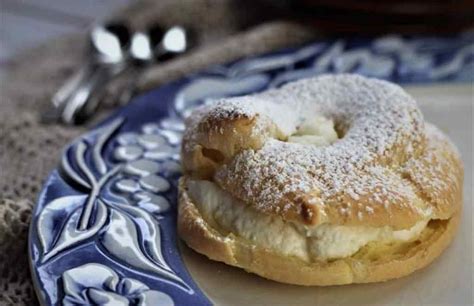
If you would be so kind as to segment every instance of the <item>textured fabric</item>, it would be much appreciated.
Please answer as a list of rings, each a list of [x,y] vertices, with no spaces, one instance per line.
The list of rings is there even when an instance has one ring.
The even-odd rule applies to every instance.
[[[50,103],[50,97],[58,87],[81,63],[85,44],[85,35],[77,35],[59,39],[26,52],[15,58],[9,70],[7,79],[1,82],[0,100],[0,305],[33,305],[37,303],[30,277],[27,250],[27,232],[33,206],[46,176],[56,166],[63,147],[75,137],[86,131],[90,126],[105,116],[115,105],[114,98],[109,98],[100,112],[88,126],[74,127],[41,124],[38,118]],[[139,87],[145,90],[210,65],[236,59],[244,56],[302,43],[314,37],[314,33],[301,26],[283,22],[269,22],[255,26],[268,18],[257,8],[250,13],[246,9],[247,5],[237,6],[242,1],[222,0],[208,0],[176,1],[170,0],[154,3],[136,4],[118,14],[128,20],[134,27],[140,28],[151,22],[158,22],[164,25],[181,24],[193,30],[200,45],[194,51],[173,61],[153,67],[143,74]],[[118,84],[111,84],[109,91],[114,92]]]
[[[36,304],[36,300],[30,278],[30,275],[28,267],[27,244],[28,225],[30,220],[33,203],[27,200],[17,200],[15,201],[4,199],[0,201],[0,289],[2,292],[2,300],[0,300],[0,305],[32,305]]]

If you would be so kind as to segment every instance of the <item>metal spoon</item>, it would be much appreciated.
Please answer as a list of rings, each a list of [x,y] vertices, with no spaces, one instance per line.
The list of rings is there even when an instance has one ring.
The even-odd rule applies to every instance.
[[[87,117],[96,107],[95,103],[91,103],[93,99],[92,94],[100,88],[111,78],[119,73],[125,68],[127,59],[130,42],[130,33],[127,26],[123,23],[119,22],[111,22],[104,25],[94,26],[90,33],[89,42],[89,49],[87,57],[87,63],[83,66],[69,79],[65,83],[52,98],[53,108],[42,116],[46,121],[59,120],[65,123],[70,124],[76,123],[82,118]]]
[[[53,99],[54,108],[48,113],[48,117],[57,121],[58,119],[67,124],[76,124],[88,119],[97,108],[104,95],[106,86],[109,81],[122,74],[127,76],[126,83],[116,98],[121,105],[128,101],[136,92],[137,84],[140,74],[144,68],[158,61],[170,59],[179,54],[187,51],[191,45],[188,32],[180,26],[174,26],[165,31],[159,26],[151,26],[146,32],[140,31],[136,32],[131,39],[128,29],[123,23],[110,23],[105,26],[94,27],[90,35],[90,53],[88,63],[60,89]]]
[[[128,81],[119,96],[119,103],[123,104],[129,101],[136,92],[138,79],[141,73],[145,69],[156,62],[168,60],[189,50],[192,46],[188,32],[182,26],[174,26],[164,31],[161,26],[156,25],[149,28],[146,32],[140,31],[133,34],[131,41],[130,50],[129,54],[133,64],[128,72],[129,76]]]

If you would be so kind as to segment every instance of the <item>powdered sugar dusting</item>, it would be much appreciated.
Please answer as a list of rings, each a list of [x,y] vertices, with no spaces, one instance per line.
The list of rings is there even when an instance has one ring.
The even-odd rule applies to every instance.
[[[405,174],[409,176],[412,181],[420,187],[426,196],[439,207],[448,205],[452,202],[456,201],[455,196],[460,192],[461,186],[459,179],[462,175],[462,168],[454,167],[451,159],[460,160],[460,156],[457,149],[443,133],[431,124],[426,124],[426,135],[434,141],[428,143],[423,155],[419,158],[408,161],[402,170]],[[446,151],[439,148],[452,148],[451,152],[452,156],[447,156]]]
[[[353,75],[328,75],[291,83],[279,89],[271,90],[255,95],[223,100],[210,107],[205,115],[225,119],[225,117],[239,115],[257,118],[256,130],[263,135],[269,119],[287,137],[296,131],[301,122],[320,114],[334,120],[337,130],[343,137],[331,145],[323,147],[287,142],[283,139],[267,138],[260,150],[244,150],[235,157],[231,163],[219,169],[215,176],[216,181],[225,189],[231,186],[235,194],[244,201],[251,202],[261,211],[287,211],[295,208],[294,198],[300,194],[313,194],[323,202],[334,197],[349,197],[354,204],[363,197],[378,203],[387,210],[392,203],[404,204],[417,197],[410,183],[405,183],[390,168],[404,163],[413,156],[424,139],[424,121],[415,101],[398,86],[387,82]],[[373,208],[368,207],[357,212],[359,219],[373,212]],[[340,209],[342,215],[347,214],[351,207]]]

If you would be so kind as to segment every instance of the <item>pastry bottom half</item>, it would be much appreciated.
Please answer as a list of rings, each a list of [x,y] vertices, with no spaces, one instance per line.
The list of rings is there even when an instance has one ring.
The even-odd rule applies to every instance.
[[[431,220],[416,240],[408,242],[394,242],[390,243],[372,242],[364,246],[352,256],[333,260],[308,262],[298,258],[283,255],[273,250],[260,247],[253,242],[210,226],[205,220],[187,192],[184,179],[181,179],[179,189],[178,231],[180,236],[188,246],[211,259],[242,268],[265,278],[284,283],[309,286],[322,286],[377,282],[384,281],[405,276],[428,265],[441,254],[453,239],[459,224],[461,213],[459,209],[449,220]]]

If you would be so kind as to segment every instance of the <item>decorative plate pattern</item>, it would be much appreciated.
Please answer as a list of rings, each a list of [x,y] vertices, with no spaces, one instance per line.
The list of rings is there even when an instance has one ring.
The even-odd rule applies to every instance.
[[[472,81],[474,64],[474,35],[467,33],[451,39],[428,38],[406,39],[394,36],[384,37],[371,41],[341,40],[311,44],[300,48],[242,60],[227,65],[217,66],[199,74],[174,82],[141,96],[93,130],[78,139],[65,149],[58,170],[53,171],[47,181],[36,206],[30,232],[30,254],[32,270],[38,295],[44,305],[81,305],[86,304],[113,305],[207,305],[211,303],[192,280],[181,259],[177,246],[176,223],[176,199],[177,181],[180,175],[179,146],[184,127],[183,120],[196,105],[212,102],[215,98],[252,93],[278,86],[290,81],[323,73],[358,73],[402,83],[444,81]]]

